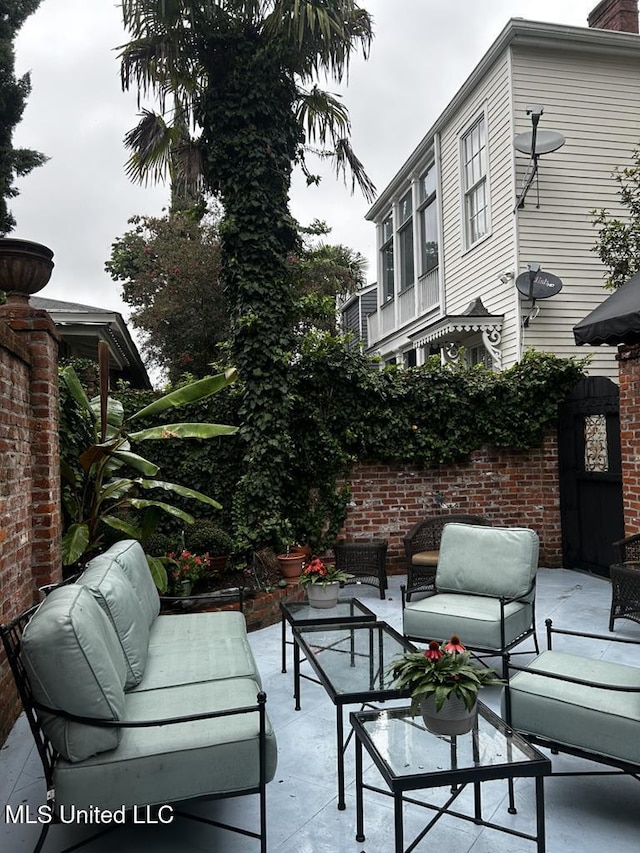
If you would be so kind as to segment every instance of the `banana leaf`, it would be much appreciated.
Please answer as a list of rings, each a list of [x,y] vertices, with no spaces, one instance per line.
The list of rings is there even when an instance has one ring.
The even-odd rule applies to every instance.
[[[70,565],[76,562],[86,550],[89,544],[89,529],[87,524],[73,524],[68,529],[66,533],[62,538],[61,548],[62,552],[62,561],[64,565]]]
[[[133,498],[127,501],[134,509],[145,509],[149,507],[157,507],[166,513],[181,519],[186,523],[190,524],[194,522],[194,517],[190,514],[179,509],[171,505],[158,501]]]
[[[222,435],[231,435],[238,431],[237,427],[216,424],[198,423],[178,423],[149,428],[128,434],[129,438],[135,441],[162,439],[174,439],[193,438],[206,439]]]
[[[217,509],[221,509],[222,505],[212,498],[198,491],[176,484],[153,480],[135,480],[143,489],[161,489],[175,493],[185,497],[190,497],[212,506]]]
[[[130,419],[131,420],[161,413],[173,407],[178,407],[188,403],[203,399],[217,392],[235,381],[237,377],[237,371],[233,367],[223,373],[212,377],[207,377],[175,390],[133,414]]]

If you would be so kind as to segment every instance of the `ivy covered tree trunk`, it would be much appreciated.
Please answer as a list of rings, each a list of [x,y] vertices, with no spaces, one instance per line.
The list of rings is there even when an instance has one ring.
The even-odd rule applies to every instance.
[[[240,415],[245,463],[234,506],[236,533],[248,548],[268,543],[278,546],[284,536],[282,510],[291,456],[289,373],[293,339],[293,285],[287,258],[297,248],[298,234],[288,210],[291,169],[301,137],[293,106],[297,95],[293,81],[282,70],[282,59],[271,46],[261,48],[258,37],[249,33],[239,36],[232,52],[226,47],[219,55],[213,39],[209,54],[209,83],[202,104],[204,133],[203,138],[203,169],[207,185],[220,196],[225,214],[221,226],[221,269],[231,313],[233,357],[244,389]]]

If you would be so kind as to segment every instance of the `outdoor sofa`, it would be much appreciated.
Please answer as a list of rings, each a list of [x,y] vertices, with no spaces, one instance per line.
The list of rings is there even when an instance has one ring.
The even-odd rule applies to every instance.
[[[525,667],[508,662],[509,669],[513,672],[502,693],[502,714],[507,723],[533,743],[548,747],[554,752],[564,752],[617,768],[623,772],[638,776],[640,768],[640,641],[553,628],[552,621],[547,619],[547,648]],[[603,642],[620,644],[631,651],[630,665],[598,658]],[[580,644],[591,643],[591,656],[552,649],[552,635],[575,638],[568,642]],[[590,771],[576,771],[557,775],[590,775]]]
[[[212,822],[260,840],[260,851],[266,851],[265,785],[274,777],[277,759],[276,739],[265,710],[266,697],[247,637],[243,613],[235,611],[160,614],[160,600],[139,542],[127,539],[92,560],[76,582],[57,586],[44,601],[1,630],[4,643],[45,769],[49,800],[54,815],[69,809],[132,810],[199,798],[216,798],[253,793],[259,795],[259,832]],[[46,833],[46,825],[35,849],[42,847]]]

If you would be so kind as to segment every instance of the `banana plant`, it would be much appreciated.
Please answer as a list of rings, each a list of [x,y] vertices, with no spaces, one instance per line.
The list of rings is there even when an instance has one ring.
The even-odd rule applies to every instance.
[[[102,523],[139,540],[154,531],[161,513],[169,514],[188,524],[193,522],[193,515],[163,500],[141,497],[147,491],[161,491],[197,500],[217,509],[222,507],[216,500],[200,492],[175,483],[169,483],[157,478],[159,467],[133,450],[131,445],[148,440],[180,440],[192,438],[204,439],[236,433],[237,427],[208,423],[176,423],[136,430],[135,422],[210,396],[234,382],[237,376],[235,369],[196,381],[169,393],[125,419],[123,407],[119,401],[108,396],[104,350],[98,354],[101,359],[100,395],[89,400],[73,368],[68,366],[61,371],[61,379],[70,395],[92,424],[94,441],[80,456],[77,470],[61,460],[61,468],[65,507],[72,521],[62,538],[63,563],[70,566],[100,546]],[[166,585],[166,573],[160,561],[148,557],[151,570],[159,589]],[[118,516],[118,511],[127,509],[142,510],[141,523],[136,525]]]

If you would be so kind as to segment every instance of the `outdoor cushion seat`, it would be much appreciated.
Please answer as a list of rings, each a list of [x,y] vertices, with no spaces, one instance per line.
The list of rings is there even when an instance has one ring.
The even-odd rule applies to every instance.
[[[539,541],[536,532],[525,528],[504,528],[448,522],[443,529],[435,578],[435,594],[419,601],[403,602],[403,631],[409,639],[425,642],[445,640],[457,633],[464,645],[475,651],[501,654],[532,634],[536,648],[534,603]]]
[[[452,633],[458,633],[467,647],[475,649],[502,649],[500,603],[498,599],[483,596],[467,595],[463,596],[443,593],[407,605],[404,612],[404,634],[409,637],[426,639],[424,621],[428,619],[428,631],[430,639],[447,640]],[[504,606],[504,621],[505,637],[509,642],[527,631],[532,622],[532,605],[513,602]]]
[[[588,686],[545,677],[523,669],[513,674],[509,681],[510,711],[510,723],[518,732],[536,736],[557,744],[577,748],[598,755],[640,765],[640,691],[640,668],[551,650],[543,652],[531,662],[530,667],[537,670],[589,681]],[[623,685],[636,692],[605,689],[606,685]],[[506,692],[502,696],[502,714],[507,719]]]
[[[240,637],[232,638],[202,636],[195,638],[184,637],[169,644],[156,644],[149,647],[145,672],[141,682],[132,688],[132,693],[154,690],[168,686],[179,685],[237,677],[250,678],[261,688],[261,681],[253,655],[247,642]]]
[[[253,709],[248,713],[159,727],[123,729],[118,749],[96,755],[75,764],[62,760],[57,763],[54,772],[57,805],[86,808],[99,802],[101,808],[108,809],[139,804],[160,804],[215,794],[229,793],[259,787],[259,716],[255,708],[258,687],[252,679],[234,679],[186,685],[156,691],[127,693],[124,712],[127,721],[156,719],[244,707]],[[276,743],[273,731],[267,720],[266,755],[266,781],[272,780],[276,767]]]
[[[433,550],[431,551],[422,551],[415,553],[411,556],[411,563],[415,566],[429,566],[436,567],[438,562],[439,554],[439,550]]]

